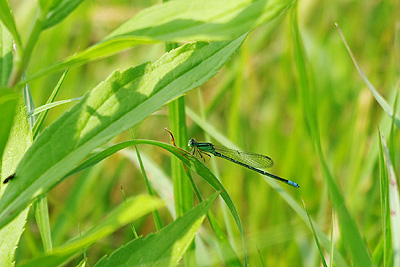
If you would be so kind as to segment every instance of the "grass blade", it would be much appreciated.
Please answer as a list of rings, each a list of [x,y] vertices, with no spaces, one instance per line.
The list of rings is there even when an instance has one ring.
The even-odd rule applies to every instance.
[[[137,146],[135,146],[136,155],[139,163],[140,169],[144,178],[148,194],[151,196],[154,196],[153,188],[152,188],[148,178],[146,172],[141,156],[139,150]],[[156,228],[157,231],[161,230],[163,227],[162,221],[159,213],[158,210],[154,210],[156,211],[153,211],[153,216]],[[134,138],[132,129],[131,132],[131,137]]]
[[[400,120],[397,115],[393,111],[393,109],[387,102],[383,97],[375,88],[365,75],[358,64],[344,36],[337,23],[335,24],[338,30],[344,44],[357,70],[374,97],[381,107],[389,117],[394,119],[396,125],[400,130]]]
[[[27,114],[28,116],[29,117],[37,115],[47,111],[50,109],[58,106],[61,105],[74,102],[74,101],[78,101],[82,99],[82,97],[79,97],[70,99],[64,100],[62,100],[46,104],[37,108],[36,108]]]
[[[322,250],[316,233],[310,216],[306,207],[304,200],[302,199],[304,209],[306,213],[309,220],[310,226],[312,230],[314,237],[315,242],[318,248],[318,250],[320,254],[321,260],[324,266],[327,267],[327,265],[325,259],[323,255],[323,251]]]
[[[386,182],[388,185],[388,196],[390,210],[386,212],[390,212],[391,231],[392,235],[391,238],[392,242],[393,260],[393,266],[400,266],[400,201],[399,190],[395,173],[393,166],[391,162],[390,154],[385,139],[382,134],[381,139],[383,148],[386,158],[386,162],[388,173],[388,181]]]
[[[383,232],[383,256],[381,260],[383,262],[383,266],[388,266],[388,262],[390,262],[390,258],[392,254],[391,247],[391,240],[390,217],[390,209],[389,202],[388,175],[386,167],[385,169],[384,154],[384,150],[382,142],[382,137],[379,131],[379,158],[380,180],[380,184],[381,206],[382,226]],[[379,265],[382,265],[381,261],[376,263]]]
[[[47,101],[45,106],[50,104],[53,103],[57,95],[66,76],[69,70],[68,68],[63,74],[59,80],[57,84],[53,90],[48,100]],[[34,140],[35,140],[39,132],[39,130],[45,119],[48,113],[48,110],[46,109],[45,108],[44,112],[39,115],[32,129],[33,133]]]

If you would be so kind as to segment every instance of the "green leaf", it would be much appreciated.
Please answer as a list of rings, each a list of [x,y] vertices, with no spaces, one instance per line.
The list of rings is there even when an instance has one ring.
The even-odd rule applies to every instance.
[[[45,29],[49,28],[55,25],[63,20],[79,6],[83,1],[84,0],[56,0],[58,1],[53,1],[53,4],[46,16],[46,19],[42,27]],[[43,1],[46,2],[51,2],[49,1]]]
[[[137,197],[129,199],[114,210],[110,214],[106,219],[82,235],[71,240],[61,247],[56,248],[50,253],[37,258],[23,265],[24,267],[31,266],[56,266],[61,264],[84,248],[92,245],[98,240],[107,236],[114,232],[121,227],[145,215],[146,214],[163,206],[163,204],[161,200],[149,196],[141,195]]]
[[[11,90],[7,89],[0,89],[0,119],[1,123],[0,132],[0,168],[2,164],[2,155],[8,139],[14,118],[15,112],[17,108],[18,102],[18,94]],[[3,175],[1,180],[5,180],[4,179]]]
[[[20,98],[17,107],[14,121],[11,130],[8,127],[10,135],[3,154],[2,159],[1,171],[0,196],[2,195],[4,191],[9,185],[4,185],[3,180],[14,172],[19,162],[32,142],[32,137],[26,118],[26,110],[21,96]],[[29,207],[24,207],[25,209],[12,221],[4,227],[0,229],[0,266],[12,266],[14,261],[14,255],[25,225]],[[4,113],[10,115],[15,111],[11,111],[13,107],[9,106],[11,110],[3,110],[4,105],[0,105],[1,120]],[[8,93],[9,92],[1,89],[0,94],[2,96],[4,92]],[[7,119],[12,121],[13,116]],[[5,118],[6,125],[8,125],[7,120]],[[5,99],[0,97],[0,101]],[[14,102],[13,98],[10,102]],[[0,132],[4,132],[2,128]]]
[[[12,45],[13,43],[12,36],[9,32],[3,25],[4,24],[0,23],[0,87],[6,86],[11,72],[12,66],[13,55],[12,54]]]
[[[289,8],[292,4],[293,0],[239,0],[235,1],[227,0],[216,1],[212,0],[185,0],[183,1],[170,1],[144,10],[112,32],[100,42],[78,54],[67,58],[56,64],[37,73],[23,81],[25,83],[30,80],[59,71],[72,66],[77,66],[112,55],[135,46],[140,45],[169,41],[183,42],[188,41],[218,41],[234,39],[264,23],[271,21]]]
[[[149,63],[121,72],[116,71],[106,80],[99,85],[68,112],[64,114],[38,137],[21,162],[16,171],[16,177],[12,180],[0,202],[0,229],[38,196],[47,192],[62,180],[64,176],[95,148],[103,144],[115,136],[132,127],[168,102],[189,90],[202,84],[215,74],[240,46],[244,39],[245,35],[229,42],[201,43],[190,43],[166,54],[153,64]]]
[[[192,209],[172,223],[164,228],[158,233],[149,235],[145,239],[141,238],[132,241],[116,250],[107,258],[102,258],[94,267],[115,266],[134,266],[138,265],[143,266],[176,266],[188,248],[204,220],[207,213],[212,204],[215,200],[218,194],[214,194]]]
[[[123,24],[105,38],[106,40],[120,38],[126,36],[134,37],[134,36],[150,38],[155,40],[179,42],[193,40],[211,41],[220,40],[225,40],[235,38],[276,17],[286,10],[292,5],[293,1],[289,0],[239,0],[235,1],[225,0],[216,1],[210,0],[185,0],[181,1],[171,1],[146,9]]]
[[[244,244],[244,238],[243,231],[240,219],[236,209],[229,195],[223,186],[210,170],[195,157],[188,152],[167,144],[160,142],[148,140],[133,140],[119,143],[108,148],[94,155],[86,160],[79,166],[72,171],[68,175],[74,174],[89,167],[93,166],[102,160],[108,157],[114,153],[128,147],[140,144],[148,144],[157,146],[166,150],[173,154],[184,164],[190,169],[195,172],[207,182],[216,190],[221,192],[221,196],[230,210],[231,213],[234,218],[241,235]],[[236,256],[231,248],[224,238],[223,234],[219,227],[211,215],[210,218],[210,222],[220,242],[222,242],[224,256],[228,256],[226,259],[231,262],[233,267],[241,265]],[[246,249],[244,249],[245,263],[247,260]]]
[[[2,24],[0,27],[2,30],[0,31],[3,31],[3,25],[11,34],[14,38],[18,47],[21,47],[21,43],[19,35],[16,28],[15,22],[13,17],[7,0],[0,0],[0,24]]]

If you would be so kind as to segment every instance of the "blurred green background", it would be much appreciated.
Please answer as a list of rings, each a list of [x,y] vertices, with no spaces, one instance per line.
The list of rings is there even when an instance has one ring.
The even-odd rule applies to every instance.
[[[355,68],[334,24],[339,24],[356,58],[367,76],[382,95],[392,104],[398,87],[400,55],[400,1],[299,1],[298,17],[306,53],[310,84],[315,92],[322,147],[329,166],[344,195],[348,209],[354,218],[372,254],[378,246],[382,233],[380,206],[378,160],[378,127],[388,137],[390,120],[375,101]],[[206,121],[241,149],[267,155],[274,159],[275,165],[270,172],[297,182],[301,189],[281,185],[300,205],[303,197],[311,216],[329,237],[332,225],[332,211],[318,161],[308,134],[297,86],[289,12],[252,32],[239,51],[217,75],[200,88],[190,91],[185,98],[187,107],[200,115],[203,104]],[[210,164],[232,198],[239,212],[243,224],[250,265],[255,266],[261,265],[260,255],[268,266],[320,266],[320,260],[312,233],[286,201],[258,174],[224,160],[216,159],[216,169]],[[105,212],[122,201],[120,186],[128,196],[146,192],[144,180],[136,164],[127,157],[127,153],[118,153],[93,168],[65,181],[48,194],[51,224],[54,230],[54,245],[59,244],[94,225],[103,218]],[[75,12],[59,25],[43,33],[35,50],[27,72],[31,74],[97,42],[123,22],[145,8],[161,1],[85,1]],[[122,70],[160,57],[165,51],[164,44],[137,47],[117,55],[70,70],[57,100],[79,97],[97,85],[116,69]],[[168,111],[165,106],[133,129],[135,137],[169,142],[169,136],[163,129],[169,126]],[[128,226],[91,247],[87,254],[91,264],[101,257],[133,238]],[[156,165],[144,165],[151,179],[157,179],[161,170],[168,178],[170,171],[170,157],[158,148],[141,146],[139,151]],[[28,220],[28,224],[17,251],[17,258],[30,258],[42,252],[40,237],[34,220]],[[20,32],[27,32],[34,14],[36,1],[10,1]],[[58,74],[33,81],[30,85],[35,105],[43,105],[59,79]],[[223,204],[213,206],[219,222],[228,221],[227,233],[234,246],[241,250],[240,236]],[[138,233],[145,235],[154,231],[154,223],[150,216],[134,223]],[[205,132],[188,117],[187,122],[189,136],[201,140],[208,140]],[[52,108],[45,123],[50,124],[73,104]],[[335,246],[346,256],[335,221],[333,221]],[[207,196],[213,191],[203,180],[194,177],[202,193]],[[164,208],[161,213],[165,226],[173,219]],[[113,142],[130,139],[130,132],[116,138]]]

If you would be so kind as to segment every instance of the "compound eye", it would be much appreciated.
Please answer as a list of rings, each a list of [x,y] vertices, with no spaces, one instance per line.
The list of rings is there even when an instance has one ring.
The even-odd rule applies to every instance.
[[[188,145],[189,147],[193,147],[195,143],[196,143],[194,139],[193,138],[189,140]]]

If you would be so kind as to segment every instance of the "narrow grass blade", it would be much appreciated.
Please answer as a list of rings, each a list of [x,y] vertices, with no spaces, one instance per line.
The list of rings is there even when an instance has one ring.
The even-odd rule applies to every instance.
[[[378,103],[388,116],[394,119],[396,125],[400,130],[400,120],[398,116],[393,111],[393,109],[387,102],[384,98],[375,88],[365,75],[358,64],[344,36],[337,23],[336,22],[336,26],[342,39],[345,46],[352,60],[360,75],[371,92]]]
[[[137,146],[135,146],[136,154],[144,180],[145,180],[146,187],[149,195],[152,196],[154,196],[153,188],[152,188],[148,178],[146,172],[141,156],[139,150]],[[153,211],[153,216],[156,228],[157,231],[161,230],[163,227],[162,221],[159,213],[158,210],[154,210],[156,211]],[[131,135],[132,139],[134,138],[133,134],[133,130],[131,130]]]
[[[16,176],[10,183],[0,202],[0,228],[10,221],[36,197],[47,192],[57,184],[84,158],[95,148],[103,144],[112,138],[135,125],[168,102],[189,90],[202,84],[214,75],[241,45],[245,36],[228,42],[202,43],[190,43],[166,54],[153,64],[149,63],[122,72],[116,71],[106,80],[89,93],[76,105],[62,116],[42,133],[26,153],[16,171]]]
[[[303,50],[302,43],[297,21],[297,10],[293,9],[292,23],[295,60],[298,74],[298,82],[302,97],[302,104],[306,118],[306,123],[308,126],[310,132],[310,136],[316,150],[324,179],[328,186],[331,201],[338,215],[341,235],[346,248],[350,252],[354,265],[361,266],[372,266],[371,258],[356,223],[350,214],[345,204],[345,201],[340,191],[338,186],[331,173],[325,160],[322,150],[318,126],[318,122],[316,118],[316,108],[316,100],[310,88],[304,53]]]
[[[383,234],[382,236],[383,240],[382,244],[383,257],[380,258],[383,263],[383,266],[388,266],[389,259],[392,255],[391,240],[390,217],[389,194],[388,181],[388,177],[387,168],[385,167],[384,154],[384,150],[382,142],[382,137],[379,131],[379,158],[380,180],[380,186],[381,208],[382,224]],[[381,261],[376,263],[379,265],[382,265]]]
[[[159,199],[148,196],[141,195],[134,198],[127,199],[127,202],[122,204],[110,213],[108,217],[103,221],[82,235],[75,238],[60,247],[54,248],[52,252],[37,258],[25,264],[21,265],[25,267],[32,266],[57,266],[65,262],[70,258],[78,253],[82,249],[92,245],[98,240],[107,236],[114,232],[121,227],[139,218],[156,209],[160,208],[163,204]]]
[[[219,194],[215,194],[210,197],[161,230],[160,232],[148,236],[144,239],[140,238],[132,241],[112,253],[108,258],[104,257],[94,267],[98,267],[113,266],[111,267],[140,265],[147,266],[177,266],[180,260],[185,253],[195,236],[199,228],[202,224],[208,211],[218,195]]]
[[[385,139],[382,135],[382,144],[386,158],[386,162],[388,173],[388,180],[387,182],[389,191],[388,192],[388,196],[390,211],[391,233],[393,257],[393,266],[400,266],[400,201],[399,190],[397,180],[393,166],[391,162],[390,154]]]
[[[215,1],[211,0],[188,0],[186,1],[169,1],[144,10],[112,32],[100,42],[80,53],[66,59],[27,78],[24,82],[59,71],[72,66],[77,66],[115,54],[135,46],[170,41],[180,42],[193,41],[218,41],[235,39],[262,24],[270,21],[286,11],[292,4],[293,0],[240,0],[236,1],[226,0]]]
[[[305,204],[304,200],[302,199],[304,209],[306,213],[312,230],[314,237],[315,242],[318,248],[319,253],[321,258],[322,264],[326,267],[328,267],[327,266],[319,241],[316,233],[311,219]]]
[[[53,90],[48,100],[47,101],[45,106],[55,102],[54,101],[56,97],[57,96],[63,82],[69,70],[68,68],[63,74],[59,80],[57,84]],[[33,133],[34,140],[35,140],[39,132],[39,130],[45,119],[48,113],[48,109],[45,109],[44,112],[39,115],[32,129]]]
[[[36,108],[27,114],[28,116],[29,117],[37,115],[57,106],[78,101],[82,99],[82,97],[78,97],[76,98],[69,99],[65,100],[62,100],[46,104],[37,108]]]

